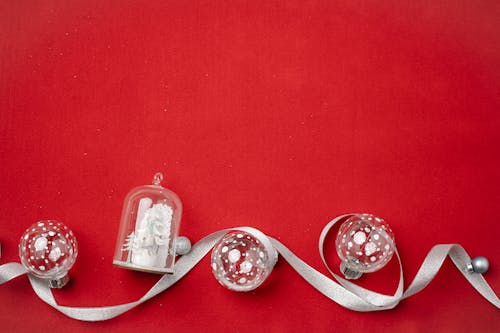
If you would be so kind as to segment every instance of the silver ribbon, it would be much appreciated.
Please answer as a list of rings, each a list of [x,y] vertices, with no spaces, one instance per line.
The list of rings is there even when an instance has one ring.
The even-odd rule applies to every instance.
[[[384,310],[393,308],[402,300],[424,289],[436,275],[448,255],[464,276],[479,293],[496,307],[500,309],[500,302],[498,298],[481,274],[471,273],[466,269],[471,260],[469,256],[461,246],[456,244],[444,244],[434,246],[428,254],[414,279],[408,288],[404,291],[403,271],[399,253],[395,251],[399,263],[400,273],[398,286],[394,295],[386,295],[368,290],[342,278],[334,273],[327,264],[323,251],[323,247],[326,236],[335,224],[353,214],[348,214],[337,217],[327,224],[320,235],[319,246],[320,255],[327,268],[338,283],[314,269],[299,258],[278,240],[268,236],[270,242],[286,261],[309,283],[321,293],[338,304],[349,309],[363,312]],[[175,273],[162,276],[156,284],[141,298],[132,302],[113,306],[97,307],[73,307],[58,305],[46,281],[28,274],[33,290],[43,301],[69,317],[79,320],[88,321],[101,321],[113,318],[133,308],[157,295],[170,287],[187,274],[213,247],[229,230],[246,230],[246,226],[218,231],[207,236],[194,245],[189,253],[181,257],[175,264]],[[26,273],[24,267],[18,263],[8,263],[0,266],[0,285]]]

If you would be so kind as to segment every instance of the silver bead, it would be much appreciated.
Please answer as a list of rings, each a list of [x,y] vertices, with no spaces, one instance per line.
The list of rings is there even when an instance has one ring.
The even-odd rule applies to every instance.
[[[176,238],[176,254],[179,255],[184,255],[190,252],[191,248],[191,244],[190,240],[187,237],[181,236]]]
[[[489,268],[489,262],[487,258],[483,256],[479,256],[472,259],[470,264],[466,265],[469,272],[481,273],[481,274],[486,272]]]

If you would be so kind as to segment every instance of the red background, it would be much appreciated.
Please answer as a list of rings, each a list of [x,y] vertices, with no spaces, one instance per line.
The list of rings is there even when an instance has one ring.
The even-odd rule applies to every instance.
[[[334,216],[349,212],[369,212],[385,218],[395,231],[408,285],[430,248],[437,243],[461,243],[471,255],[487,255],[493,265],[485,277],[496,291],[500,290],[499,233],[500,54],[500,6],[498,1],[451,1],[227,1],[3,1],[0,5],[0,240],[3,246],[2,262],[17,261],[17,242],[24,230],[37,220],[50,218],[64,221],[78,236],[80,254],[72,272],[72,284],[54,294],[61,304],[73,306],[113,305],[138,299],[159,277],[111,266],[123,197],[132,187],[149,183],[156,170],[165,172],[165,186],[179,194],[185,206],[181,231],[195,242],[207,234],[226,227],[249,225],[277,238],[313,267],[326,273],[317,253],[317,239],[322,228]],[[0,323],[2,331],[156,331],[321,331],[490,332],[498,330],[498,310],[474,291],[449,260],[427,289],[401,303],[396,309],[379,313],[358,313],[343,308],[324,297],[300,278],[282,258],[264,287],[249,293],[233,293],[220,286],[212,276],[208,256],[183,279],[163,294],[111,321],[90,324],[67,318],[38,299],[24,276],[0,287]],[[362,279],[361,284],[386,292],[394,290],[398,278],[394,260],[387,268]],[[330,248],[330,261],[335,268],[338,264]]]

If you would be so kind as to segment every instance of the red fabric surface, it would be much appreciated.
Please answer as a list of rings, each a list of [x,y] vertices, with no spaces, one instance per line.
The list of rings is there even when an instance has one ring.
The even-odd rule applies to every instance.
[[[132,187],[149,183],[156,170],[165,172],[166,186],[178,194],[185,205],[181,231],[194,242],[215,230],[240,225],[253,226],[278,239],[309,264],[326,274],[317,251],[317,240],[322,227],[335,216],[350,212],[369,212],[385,218],[394,230],[408,285],[428,251],[437,243],[461,243],[471,256],[486,255],[493,265],[485,277],[497,293],[500,288],[498,207],[499,203],[500,84],[499,1],[451,1],[235,1],[229,2],[211,1],[5,1],[0,4],[0,188],[2,263],[17,261],[17,243],[25,228],[40,219],[61,219],[78,237],[80,254],[71,272],[72,284],[54,293],[60,304],[75,306],[113,305],[135,300],[153,285],[159,276],[112,267],[112,261],[123,198]],[[89,323],[71,320],[36,298],[25,276],[0,286],[0,331],[13,332],[170,331],[229,331],[446,332],[498,332],[498,310],[474,291],[449,260],[427,289],[401,303],[396,309],[377,313],[358,313],[343,308],[314,290],[281,258],[265,286],[249,293],[232,293],[215,282],[207,257],[175,286],[141,306],[107,322]],[[363,278],[360,284],[385,292],[393,292],[398,278],[394,260],[387,268]],[[338,262],[329,245],[329,259],[335,268]]]

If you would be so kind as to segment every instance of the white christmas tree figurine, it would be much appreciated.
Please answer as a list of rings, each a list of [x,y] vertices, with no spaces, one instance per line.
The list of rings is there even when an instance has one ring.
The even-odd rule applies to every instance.
[[[131,261],[131,255],[133,250],[137,248],[137,246],[135,246],[135,233],[133,232],[131,232],[126,238],[125,242],[123,246],[122,251],[128,251],[127,259],[127,263],[130,263]]]
[[[158,203],[147,209],[144,214],[141,220],[137,223],[136,228],[134,233],[129,235],[126,240],[123,248],[132,254],[130,259],[133,264],[144,266],[163,267],[168,255],[170,239],[170,231],[173,214],[173,209],[169,206],[162,203]]]

